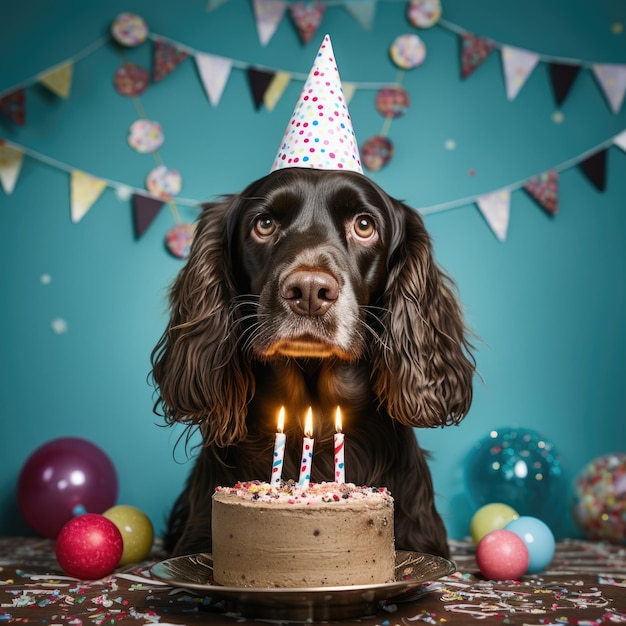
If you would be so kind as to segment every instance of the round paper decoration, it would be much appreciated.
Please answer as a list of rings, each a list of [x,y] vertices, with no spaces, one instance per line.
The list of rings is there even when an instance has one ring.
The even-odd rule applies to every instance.
[[[391,45],[390,50],[390,55],[393,62],[401,69],[412,69],[420,65],[424,62],[426,54],[426,48],[424,43],[416,34],[407,34],[398,36]]]
[[[114,85],[119,94],[124,96],[133,97],[137,96],[145,91],[149,84],[149,73],[147,69],[133,63],[125,63],[117,69],[114,75]]]
[[[371,137],[365,141],[361,148],[361,160],[366,169],[373,171],[377,171],[383,168],[389,161],[393,154],[393,143],[386,137],[378,135]]]
[[[167,200],[176,195],[180,192],[182,186],[181,177],[178,171],[173,169],[168,169],[164,164],[153,169],[148,175],[146,182],[146,188],[153,196]]]
[[[376,95],[375,106],[379,113],[385,117],[394,118],[400,117],[406,113],[410,103],[410,99],[408,93],[401,87],[387,87],[379,90]]]
[[[139,45],[145,41],[148,35],[148,28],[146,22],[139,16],[129,13],[121,13],[114,21],[111,28],[112,36],[118,43],[127,47],[134,47]]]
[[[166,246],[173,256],[180,258],[187,258],[189,254],[190,248],[196,228],[195,224],[181,223],[171,228],[166,235]]]
[[[410,0],[407,6],[407,18],[412,25],[418,28],[430,28],[438,22],[442,13],[442,9],[440,0]]]
[[[139,153],[151,153],[155,151],[162,145],[164,140],[162,126],[157,122],[141,119],[134,122],[129,128],[128,144]]]

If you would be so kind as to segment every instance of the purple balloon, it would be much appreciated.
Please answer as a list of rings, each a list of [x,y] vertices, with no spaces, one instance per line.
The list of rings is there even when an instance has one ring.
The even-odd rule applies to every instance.
[[[17,490],[17,497],[19,509],[29,526],[38,533],[46,537],[56,539],[62,527],[77,514],[86,512],[100,514],[116,504],[118,489],[117,473],[111,460],[98,446],[84,439],[73,437],[66,437],[53,440],[41,446],[28,458],[19,475]]]

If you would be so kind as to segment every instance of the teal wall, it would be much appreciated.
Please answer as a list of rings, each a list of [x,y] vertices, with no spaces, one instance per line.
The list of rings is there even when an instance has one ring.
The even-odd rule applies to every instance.
[[[460,79],[457,36],[437,26],[420,34],[428,47],[426,64],[405,74],[403,83],[413,102],[408,114],[392,124],[389,135],[397,150],[392,163],[371,177],[391,194],[421,208],[469,197],[467,205],[426,216],[438,259],[458,283],[470,327],[479,336],[477,358],[482,380],[476,380],[474,407],[461,426],[417,433],[430,451],[439,507],[454,538],[466,535],[472,508],[463,485],[466,460],[475,444],[493,429],[510,426],[536,429],[557,446],[569,485],[573,476],[596,455],[626,450],[625,366],[626,338],[626,154],[616,147],[609,148],[606,192],[598,192],[575,166],[561,172],[560,213],[552,219],[522,191],[513,191],[508,240],[500,243],[470,199],[527,178],[576,157],[626,129],[626,107],[615,116],[586,66],[561,109],[563,120],[557,123],[546,63],[540,63],[515,101],[507,102],[498,50],[466,81]],[[180,431],[161,428],[152,411],[152,389],[146,384],[150,352],[166,324],[165,301],[167,287],[183,264],[164,250],[164,236],[175,221],[166,206],[140,240],[134,239],[130,203],[108,188],[78,225],[70,221],[68,174],[27,157],[13,195],[0,194],[1,345],[0,533],[27,533],[17,510],[15,488],[21,466],[36,447],[53,438],[70,435],[86,437],[106,450],[119,472],[120,501],[140,507],[150,515],[160,533],[166,512],[190,468],[183,445],[175,447]],[[105,33],[117,12],[131,11],[143,16],[152,30],[201,51],[306,75],[325,31],[331,34],[343,81],[393,81],[398,73],[386,53],[395,36],[414,31],[404,17],[405,2],[379,2],[373,30],[365,31],[341,7],[329,7],[319,34],[302,46],[287,17],[268,46],[260,47],[249,3],[235,0],[207,13],[204,0],[112,0],[104,3],[27,0],[11,4],[0,21],[0,92],[68,58]],[[235,191],[268,172],[302,84],[294,80],[273,112],[255,111],[244,72],[234,68],[219,107],[209,105],[192,60],[187,61],[140,97],[147,116],[162,123],[166,139],[159,156],[183,175],[183,196],[200,200]],[[1,136],[100,177],[141,188],[154,157],[133,152],[126,143],[127,128],[139,117],[134,103],[113,91],[112,74],[122,61],[115,46],[106,46],[75,66],[71,97],[63,101],[36,84],[27,88],[27,123],[22,129],[0,121]],[[600,62],[626,63],[626,32],[613,33],[613,24],[626,24],[626,4],[616,1],[531,0],[527,2],[444,0],[444,17],[472,32],[544,54]],[[371,91],[358,91],[349,106],[360,143],[383,128]],[[150,65],[149,45],[127,52],[128,59]],[[50,324],[56,317],[66,319],[69,332],[55,335]],[[182,219],[193,220],[197,209],[179,206]],[[576,532],[567,521],[559,533]],[[451,138],[457,149],[444,148]]]

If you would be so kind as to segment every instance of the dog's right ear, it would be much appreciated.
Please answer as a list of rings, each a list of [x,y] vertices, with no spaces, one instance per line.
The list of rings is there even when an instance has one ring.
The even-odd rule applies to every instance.
[[[229,197],[225,201],[205,205],[198,222],[188,261],[177,277],[170,290],[170,318],[167,328],[151,354],[153,380],[158,389],[158,396],[154,408],[155,413],[163,415],[168,423],[196,424],[200,427],[205,445],[228,446],[246,435],[246,406],[255,389],[249,363],[238,348],[238,331],[233,325],[232,303],[237,294],[234,284],[230,259],[228,218],[237,197]]]

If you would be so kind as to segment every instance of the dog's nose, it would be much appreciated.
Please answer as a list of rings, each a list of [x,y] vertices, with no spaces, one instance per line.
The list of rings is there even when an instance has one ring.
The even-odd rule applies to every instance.
[[[281,296],[287,301],[291,309],[297,314],[307,316],[323,316],[337,299],[339,294],[339,285],[336,279],[328,273],[323,271],[309,271],[301,270],[290,273],[283,282],[280,291]]]

